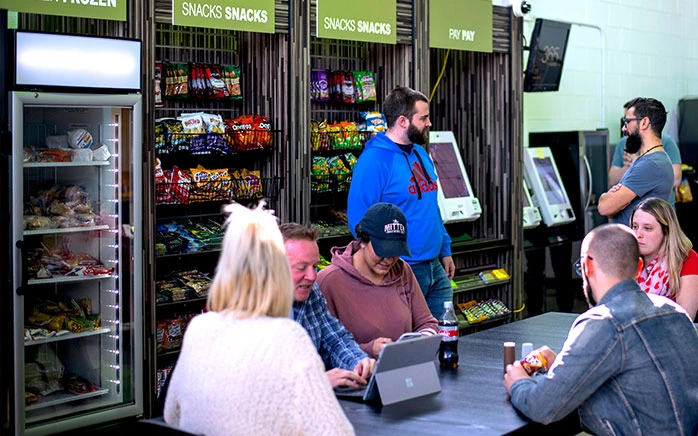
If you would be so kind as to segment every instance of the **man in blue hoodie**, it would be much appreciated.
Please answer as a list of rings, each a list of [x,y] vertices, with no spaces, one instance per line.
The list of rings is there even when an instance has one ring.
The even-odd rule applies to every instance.
[[[451,240],[444,226],[437,201],[438,189],[437,178],[433,162],[423,146],[428,140],[431,123],[429,119],[429,100],[424,94],[407,87],[396,87],[387,96],[383,105],[383,111],[387,124],[387,130],[368,141],[354,168],[348,199],[348,225],[355,237],[356,225],[369,207],[378,202],[392,203],[400,208],[406,216],[409,230],[408,245],[412,254],[403,258],[411,267],[419,283],[431,312],[438,319],[443,311],[445,301],[452,301],[453,291],[450,282],[455,272],[455,266],[451,256]]]

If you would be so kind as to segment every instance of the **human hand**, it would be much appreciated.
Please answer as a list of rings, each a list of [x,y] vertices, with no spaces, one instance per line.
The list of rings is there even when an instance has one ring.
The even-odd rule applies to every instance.
[[[611,193],[618,191],[622,186],[620,183],[613,186],[606,192]]]
[[[375,366],[376,360],[368,357],[366,357],[360,361],[354,368],[354,372],[358,374],[363,378],[368,379],[373,372]]]
[[[531,378],[518,360],[513,362],[515,363],[507,365],[506,370],[504,377],[503,383],[506,389],[507,393],[510,393],[510,389],[513,384],[518,380],[524,378]]]
[[[637,154],[635,153],[631,154],[627,152],[624,151],[623,156],[623,162],[624,166],[628,166],[632,165],[637,158]]]
[[[372,353],[374,356],[378,356],[383,347],[384,346],[389,343],[393,343],[392,339],[383,337],[379,337],[379,338],[374,339],[372,346]]]
[[[455,270],[456,270],[454,262],[451,256],[446,256],[441,259],[442,263],[445,271],[449,279],[453,279],[455,275]]]
[[[552,364],[556,358],[557,354],[553,351],[547,346],[543,346],[537,349],[543,356],[546,360],[546,370],[549,370]]]
[[[335,368],[325,372],[331,384],[332,388],[340,387],[350,387],[357,388],[368,383],[365,378],[353,371],[337,368]]]

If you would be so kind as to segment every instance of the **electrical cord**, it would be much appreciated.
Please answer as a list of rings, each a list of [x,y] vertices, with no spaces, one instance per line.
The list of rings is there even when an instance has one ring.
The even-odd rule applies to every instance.
[[[429,99],[430,103],[432,99],[443,75],[445,71],[446,65],[447,60],[450,53],[451,49],[448,49],[444,58],[443,63],[440,74],[439,75],[430,95]]]

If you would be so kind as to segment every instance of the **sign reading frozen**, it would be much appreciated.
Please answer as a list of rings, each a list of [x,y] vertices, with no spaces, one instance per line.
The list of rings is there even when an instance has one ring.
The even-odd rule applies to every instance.
[[[0,9],[6,9],[13,12],[30,13],[71,17],[103,19],[107,20],[126,21],[127,11],[127,0],[0,0]]]

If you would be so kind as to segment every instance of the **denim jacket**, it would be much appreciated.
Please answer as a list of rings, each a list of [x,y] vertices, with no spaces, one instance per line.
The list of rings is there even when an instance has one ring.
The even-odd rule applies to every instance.
[[[644,293],[633,280],[625,280],[612,287],[596,306],[578,317],[572,326],[565,344],[547,374],[516,381],[511,388],[511,401],[515,408],[532,420],[546,424],[561,419],[577,408],[582,426],[591,433],[602,435],[698,435],[698,333],[684,312],[668,299]]]

